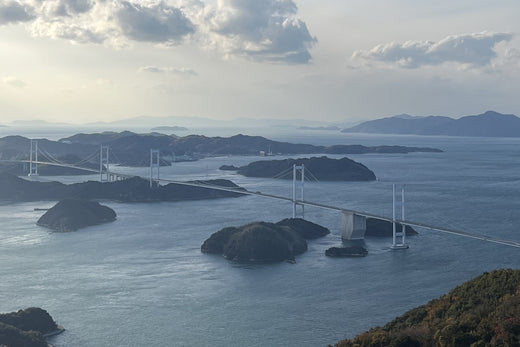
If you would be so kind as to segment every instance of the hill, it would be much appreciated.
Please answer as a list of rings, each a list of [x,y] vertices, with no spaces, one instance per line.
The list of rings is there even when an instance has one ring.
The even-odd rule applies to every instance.
[[[272,178],[284,172],[288,173],[278,177],[284,179],[292,179],[292,171],[293,165],[303,165],[313,174],[316,179],[326,181],[371,181],[376,180],[375,173],[362,164],[345,157],[341,159],[333,159],[326,157],[314,157],[310,158],[290,159],[278,160],[256,161],[237,169],[237,173],[249,177],[257,177]]]
[[[356,126],[341,131],[348,133],[369,133],[392,134],[436,135],[453,136],[484,137],[520,137],[520,118],[511,114],[503,114],[492,111],[488,111],[482,114],[467,116],[456,119],[448,117],[440,116],[414,117],[401,115],[364,122]]]
[[[277,262],[287,260],[294,261],[294,257],[306,251],[307,247],[306,239],[314,239],[325,236],[331,232],[328,229],[314,223],[301,219],[285,219],[277,223],[257,222],[237,227],[227,227],[213,234],[202,244],[201,249],[202,253],[222,254],[226,259],[242,262],[258,263],[267,262]]]
[[[353,339],[340,341],[335,347],[367,346],[507,346],[520,346],[520,270],[508,270],[493,271],[482,275],[459,286],[440,298],[431,301],[427,304],[411,310],[382,327],[377,327],[359,335]]]

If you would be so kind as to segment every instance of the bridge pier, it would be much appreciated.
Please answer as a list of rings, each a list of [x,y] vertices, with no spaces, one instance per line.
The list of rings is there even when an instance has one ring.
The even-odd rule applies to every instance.
[[[342,233],[341,238],[344,240],[360,240],[364,239],[366,231],[366,217],[354,213],[350,211],[342,211]]]

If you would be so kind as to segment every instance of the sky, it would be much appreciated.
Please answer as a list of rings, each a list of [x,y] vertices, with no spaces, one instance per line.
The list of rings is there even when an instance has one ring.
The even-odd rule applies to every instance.
[[[226,120],[238,118],[271,118],[321,120],[325,122],[354,122],[398,114],[459,116],[483,113],[488,110],[520,115],[520,2],[516,0],[320,0],[18,0],[0,0],[0,123],[22,120],[40,119],[52,122],[78,123],[116,120],[140,116],[190,116]]]

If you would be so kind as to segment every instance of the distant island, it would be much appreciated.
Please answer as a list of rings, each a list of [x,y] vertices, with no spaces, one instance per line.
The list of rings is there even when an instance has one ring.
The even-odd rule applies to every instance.
[[[301,219],[285,219],[277,223],[259,222],[252,223],[238,227],[227,227],[213,234],[202,244],[201,249],[202,253],[210,253],[223,255],[226,259],[242,262],[256,263],[288,261],[294,261],[294,257],[306,251],[307,247],[306,239],[313,239],[324,236],[330,233],[328,229],[314,223]]]
[[[78,134],[55,141],[44,139],[38,139],[38,147],[54,158],[70,157],[70,164],[78,163],[71,157],[84,159],[93,157],[87,164],[99,167],[99,155],[100,145],[106,145],[110,147],[110,163],[116,163],[123,166],[148,166],[150,159],[150,149],[159,149],[163,166],[176,161],[195,160],[210,156],[235,155],[258,155],[262,152],[270,152],[283,155],[306,154],[338,154],[393,153],[428,152],[443,152],[438,149],[421,147],[344,145],[318,146],[307,144],[295,144],[270,140],[260,136],[237,135],[229,137],[208,137],[200,135],[192,135],[180,137],[158,133],[139,134],[128,131],[122,132],[108,132],[89,134]],[[30,139],[20,136],[7,136],[0,139],[0,157],[4,160],[29,160]],[[10,164],[4,163],[0,168],[0,172],[4,168]]]
[[[376,179],[375,173],[362,164],[345,157],[341,159],[333,159],[326,157],[313,157],[308,158],[276,160],[256,161],[244,166],[237,168],[230,166],[221,166],[221,170],[231,170],[236,169],[237,173],[249,177],[257,177],[272,178],[277,176],[282,179],[292,179],[292,169],[293,165],[304,165],[312,174],[314,179],[326,181],[372,181]],[[287,171],[286,175],[279,174]]]
[[[64,331],[63,327],[58,326],[48,312],[40,308],[32,307],[24,310],[20,310],[16,312],[0,314],[0,345],[4,346],[43,347],[49,346],[44,338],[58,334]]]
[[[486,272],[480,276],[459,286],[440,298],[411,310],[382,327],[376,327],[351,339],[338,342],[334,347],[344,347],[365,346],[369,347],[384,346],[520,346],[520,270],[513,270],[509,269]]]
[[[520,118],[511,114],[503,114],[492,111],[488,111],[482,114],[466,116],[456,119],[443,116],[438,116],[416,117],[408,115],[401,115],[368,121],[353,127],[342,130],[345,133],[364,133],[397,134],[430,135],[481,137],[520,137]]]
[[[111,222],[116,219],[116,214],[112,209],[97,202],[81,199],[65,199],[60,201],[39,218],[36,224],[40,226],[46,227],[58,232],[64,232],[75,231],[81,228]]]
[[[0,200],[15,201],[26,201],[59,200],[70,198],[83,199],[100,199],[127,202],[177,201],[211,199],[243,196],[239,193],[224,191],[201,187],[172,183],[162,186],[157,186],[151,189],[149,181],[142,178],[136,177],[120,181],[102,183],[97,181],[89,181],[81,183],[69,184],[69,185],[57,182],[44,182],[30,181],[5,173],[0,175]],[[240,190],[241,188],[229,180],[218,179],[196,182],[192,181],[187,183],[198,183],[227,187]]]
[[[189,128],[178,126],[159,126],[151,129],[153,131],[161,131],[168,132],[183,131],[187,131],[188,129]]]
[[[303,130],[317,130],[332,131],[336,131],[340,130],[340,128],[336,126],[315,126],[317,127],[309,126],[301,126],[297,128]]]

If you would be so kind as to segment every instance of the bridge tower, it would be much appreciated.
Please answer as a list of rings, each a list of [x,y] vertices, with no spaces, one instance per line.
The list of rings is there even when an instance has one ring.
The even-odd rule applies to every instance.
[[[297,165],[293,165],[293,196],[292,200],[293,204],[293,218],[296,218],[297,210],[297,205],[301,205],[301,211],[302,217],[304,220],[304,204],[297,203],[297,189],[300,188],[300,201],[303,202],[304,200],[304,191],[305,169],[304,164],[299,166]],[[298,172],[300,172],[300,180],[298,180]]]
[[[30,139],[30,154],[29,167],[29,171],[28,176],[38,176],[38,144],[37,140]]]
[[[103,145],[101,145],[100,152],[100,181],[103,182],[108,182],[109,180],[109,146]]]
[[[405,243],[406,235],[406,226],[401,222],[402,228],[400,232],[396,230],[396,207],[401,206],[401,221],[403,222],[405,219],[405,204],[404,185],[401,186],[401,197],[400,201],[396,201],[396,186],[394,183],[392,187],[393,189],[393,202],[392,223],[393,233],[392,244],[391,249],[397,250],[398,249],[407,249],[408,245]]]
[[[150,152],[150,187],[153,187],[153,183],[155,179],[159,185],[159,179],[160,179],[159,175],[160,165],[160,151],[157,149],[151,149]]]

